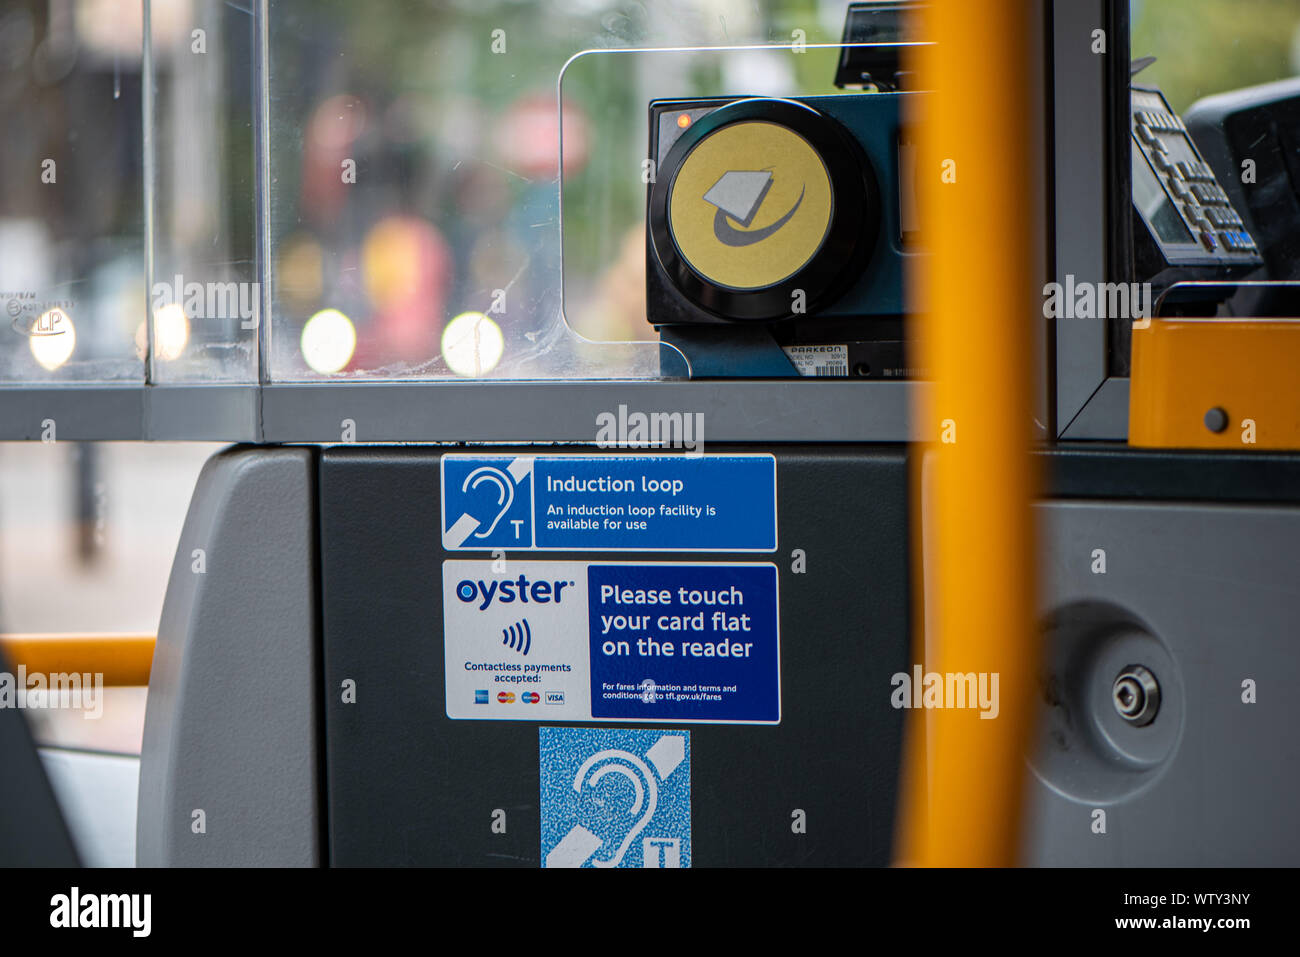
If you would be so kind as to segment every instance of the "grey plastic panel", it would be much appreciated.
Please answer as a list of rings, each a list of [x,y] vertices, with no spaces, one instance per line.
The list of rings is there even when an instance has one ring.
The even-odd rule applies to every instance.
[[[1105,281],[1107,240],[1105,79],[1106,56],[1092,53],[1092,31],[1106,27],[1104,0],[1055,0],[1052,6],[1053,85],[1055,208],[1055,260],[1052,280],[1063,283],[1067,275],[1074,275],[1076,283]],[[1106,377],[1106,321],[1062,318],[1055,321],[1055,418],[1057,434],[1063,436]],[[1117,433],[1099,437],[1123,439],[1127,433],[1126,415]],[[1115,433],[1117,424],[1108,421],[1105,431]]]
[[[250,385],[156,386],[135,383],[124,383],[115,385],[0,386],[0,441],[47,439],[84,441],[117,440],[209,441],[250,442],[260,440],[260,389]]]
[[[1049,192],[1052,182],[1052,172],[1048,167],[1048,159],[1051,155],[1052,125],[1049,110],[1052,65],[1041,46],[1035,45],[1028,63],[1030,110],[1030,141],[1035,151],[1035,162],[1025,164],[1026,199],[1032,203],[1033,254],[1027,271],[1033,288],[1033,301],[1037,306],[1042,286],[1047,280],[1053,258],[1049,240],[1052,224],[1047,216],[1052,204]],[[1051,337],[1048,321],[1037,311],[1032,326],[1031,355],[1036,358],[1031,371],[1033,436],[1036,442],[1049,441],[1055,437],[1054,424],[1055,397],[1052,393],[1054,377],[1048,360]],[[1044,46],[1049,42],[1048,27],[1050,20],[1047,4],[1028,4],[1029,28]]]
[[[1126,438],[1129,410],[1130,379],[1122,377],[1113,376],[1104,380],[1087,404],[1065,430],[1061,438],[1069,440],[1112,440]]]
[[[232,449],[214,456],[201,473],[180,539],[161,616],[144,728],[138,809],[137,862],[140,866],[214,865],[309,866],[321,863],[317,721],[317,600],[315,590],[314,454],[308,449]],[[203,811],[204,833],[196,833],[196,811]]]
[[[1280,507],[1061,501],[1037,507],[1048,556],[1042,570],[1043,615],[1058,618],[1054,642],[1063,634],[1059,618],[1070,620],[1074,644],[1067,655],[1049,647],[1044,696],[1055,699],[1057,738],[1035,758],[1026,847],[1027,863],[1044,865],[1183,866],[1294,866],[1300,863],[1300,831],[1293,820],[1300,801],[1300,701],[1294,694],[1300,675],[1295,643],[1300,612],[1300,508]],[[1108,687],[1124,664],[1142,664],[1157,674],[1163,701],[1150,726],[1125,729],[1114,722],[1108,694],[1071,696],[1069,688]],[[1243,702],[1243,681],[1255,681],[1256,703]],[[1105,833],[1094,832],[1097,810],[1105,812]],[[1105,573],[1097,573],[1097,548],[1105,551]]]
[[[626,406],[629,411],[703,412],[706,443],[728,441],[798,442],[903,441],[924,436],[913,434],[909,414],[919,382],[709,380],[669,382],[642,381],[582,382],[333,383],[265,386],[262,395],[263,441],[336,443],[342,439],[344,419],[352,420],[357,443],[478,441],[493,442],[593,442],[597,437],[596,415]]]
[[[596,437],[595,415],[625,406],[631,411],[704,412],[708,441],[752,441],[895,442],[926,438],[909,423],[919,381],[832,381],[789,380],[465,382],[367,382],[289,383],[268,385],[0,387],[0,440],[41,439],[47,418],[56,421],[58,440],[180,440],[285,443],[331,443],[341,441],[343,418],[355,421],[356,442],[592,442]]]
[[[79,862],[53,790],[39,759],[23,711],[10,707],[0,708],[0,814],[0,867],[75,867]],[[6,659],[0,656],[0,670],[13,673]]]
[[[260,389],[250,385],[199,385],[195,386],[151,386],[145,392],[145,437],[151,440],[168,441],[253,441],[260,438]]]
[[[692,866],[881,866],[889,861],[903,716],[888,703],[889,676],[906,667],[908,642],[907,462],[902,448],[847,449],[800,446],[775,452],[779,549],[772,554],[547,552],[535,557],[546,561],[775,562],[779,577],[782,712],[779,725],[689,724],[692,753]],[[441,545],[440,453],[431,450],[335,447],[321,452],[321,566],[330,862],[337,866],[539,866],[541,855],[538,725],[569,724],[541,713],[516,721],[449,719],[447,706],[442,564],[448,558],[489,558],[488,553],[446,552]],[[791,830],[791,810],[799,808],[816,824],[800,834]],[[509,827],[498,833],[491,824],[494,808],[508,812]],[[796,573],[790,558],[795,547],[807,554],[807,571]],[[354,681],[355,700],[344,700],[338,689]],[[655,725],[633,719],[603,726]],[[710,452],[770,450],[759,446]]]
[[[0,441],[49,439],[85,441],[96,440],[132,440],[144,438],[144,388],[138,383],[118,386],[82,386],[39,387],[7,385],[0,387]]]

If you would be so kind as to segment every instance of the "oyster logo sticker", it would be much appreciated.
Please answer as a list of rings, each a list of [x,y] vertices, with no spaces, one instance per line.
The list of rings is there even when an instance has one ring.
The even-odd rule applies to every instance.
[[[789,127],[765,119],[733,122],[709,134],[691,149],[675,172],[668,204],[668,222],[672,240],[691,269],[707,281],[730,289],[755,290],[773,286],[793,276],[813,259],[828,235],[834,207],[834,193],[827,167],[812,143]]]
[[[769,171],[727,171],[703,197],[705,201],[717,207],[713,227],[716,238],[726,245],[734,247],[748,246],[768,238],[789,222],[801,205],[807,190],[802,188],[794,206],[776,221],[767,227],[748,231],[730,226],[729,217],[739,222],[742,227],[748,227],[757,213],[772,184],[773,174]]]

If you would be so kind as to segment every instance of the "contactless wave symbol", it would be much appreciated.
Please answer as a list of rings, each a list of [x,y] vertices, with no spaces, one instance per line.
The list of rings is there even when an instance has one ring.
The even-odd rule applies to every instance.
[[[523,619],[502,630],[503,639],[502,644],[527,656],[531,647],[531,629],[527,619]]]

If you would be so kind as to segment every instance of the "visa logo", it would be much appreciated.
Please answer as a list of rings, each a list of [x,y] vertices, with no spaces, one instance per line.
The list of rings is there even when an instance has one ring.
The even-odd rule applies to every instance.
[[[550,705],[563,705],[565,702],[565,692],[546,692],[545,697],[545,704]]]
[[[478,610],[485,611],[496,601],[506,604],[515,602],[545,604],[553,601],[557,604],[561,602],[563,589],[574,586],[574,581],[530,581],[525,574],[520,574],[517,579],[485,581],[463,580],[456,585],[456,596],[464,603],[478,603]]]

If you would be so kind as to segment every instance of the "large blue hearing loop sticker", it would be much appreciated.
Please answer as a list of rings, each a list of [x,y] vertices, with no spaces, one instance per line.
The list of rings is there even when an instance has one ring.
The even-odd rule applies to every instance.
[[[690,738],[688,730],[615,729],[540,727],[539,736],[541,835],[542,867],[655,868],[690,867],[691,858],[691,791]]]

